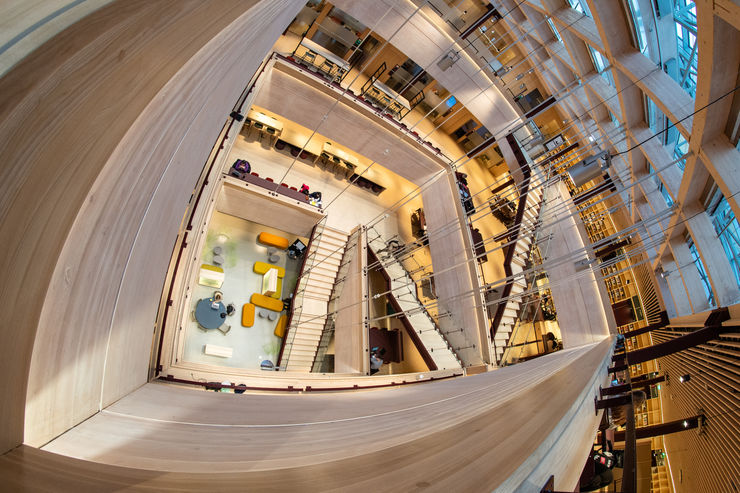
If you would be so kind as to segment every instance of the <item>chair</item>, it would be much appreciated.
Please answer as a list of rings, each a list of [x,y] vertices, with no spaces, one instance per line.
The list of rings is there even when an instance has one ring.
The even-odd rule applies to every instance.
[[[259,134],[258,133],[259,137],[260,143],[261,141],[262,133],[265,127],[262,123],[258,122],[255,122],[253,125],[254,128],[258,130]]]
[[[300,158],[303,159],[308,159],[310,156],[308,152],[304,150],[305,151],[300,152]]]
[[[316,54],[310,51],[306,51],[301,58],[301,60],[305,61],[306,63],[311,65],[313,64],[315,60]]]
[[[291,146],[290,152],[293,157],[298,157],[299,153],[300,153],[300,149],[294,146]]]
[[[231,330],[231,326],[229,325],[222,324],[222,325],[218,327],[218,330],[224,334],[225,335]]]
[[[266,127],[265,130],[265,131],[270,137],[270,141],[272,141],[272,138],[276,136],[276,131],[274,128],[270,127]]]
[[[274,182],[274,180],[272,178],[268,177],[266,177],[265,180],[270,182]]]
[[[284,141],[280,140],[277,140],[275,144],[275,148],[279,150],[280,150],[284,149],[286,145]]]

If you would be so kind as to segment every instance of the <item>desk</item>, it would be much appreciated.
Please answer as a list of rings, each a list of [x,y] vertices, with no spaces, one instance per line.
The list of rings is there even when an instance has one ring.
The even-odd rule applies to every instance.
[[[368,90],[366,94],[384,108],[400,117],[400,114],[404,109],[408,111],[411,109],[410,104],[405,98],[384,84],[376,80]]]
[[[274,130],[274,134],[272,136],[275,140],[282,134],[283,128],[283,123],[278,120],[268,116],[260,112],[254,110],[250,110],[247,117],[254,122],[257,122],[261,124],[266,128],[270,128]]]
[[[335,81],[339,79],[348,71],[350,67],[349,63],[311,40],[303,38],[300,44],[295,50],[294,55],[297,59],[309,64],[311,68],[321,72],[331,81]]]
[[[330,142],[325,142],[322,148],[322,151],[325,152],[331,156],[335,157],[350,165],[352,169],[356,168],[359,164],[358,158],[342,150],[335,146]]]
[[[195,318],[199,325],[205,329],[216,329],[224,323],[226,315],[226,306],[221,302],[217,302],[217,307],[213,308],[214,298],[204,298],[197,302],[195,310]]]
[[[283,130],[279,139],[299,149],[303,149],[314,156],[320,156],[322,149],[322,143],[323,137],[315,136],[309,140],[311,134],[295,128],[291,125],[289,125],[283,129]]]

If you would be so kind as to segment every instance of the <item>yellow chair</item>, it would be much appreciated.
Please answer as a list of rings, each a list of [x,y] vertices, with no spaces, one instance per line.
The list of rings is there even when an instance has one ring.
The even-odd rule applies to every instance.
[[[277,312],[281,312],[283,309],[283,304],[281,300],[266,296],[258,293],[253,293],[249,301],[256,306]]]
[[[242,325],[245,327],[252,327],[254,323],[255,309],[255,305],[250,303],[243,304],[242,313]]]
[[[253,271],[258,274],[263,275],[270,269],[278,269],[278,278],[283,278],[285,275],[285,268],[259,261],[255,261],[253,268]]]
[[[274,333],[276,337],[283,338],[284,336],[286,331],[287,323],[287,317],[286,315],[282,315],[279,319],[276,325]]]
[[[208,264],[202,264],[199,273],[198,284],[215,288],[221,288],[225,277],[224,270],[220,267]]]
[[[258,236],[257,241],[265,245],[272,246],[284,250],[288,248],[289,244],[288,239],[269,233],[265,232],[261,232]]]

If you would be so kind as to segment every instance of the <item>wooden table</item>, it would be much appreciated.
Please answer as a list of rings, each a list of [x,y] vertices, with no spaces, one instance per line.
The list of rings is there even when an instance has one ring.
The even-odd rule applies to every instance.
[[[400,114],[404,109],[408,111],[411,109],[409,101],[405,98],[384,84],[376,80],[368,91],[367,93],[369,96],[388,110],[400,117]]]
[[[271,128],[275,131],[272,137],[275,140],[282,134],[283,128],[283,123],[276,119],[268,116],[260,112],[251,109],[247,116],[247,117],[254,122],[258,122],[262,124],[265,128]]]
[[[279,139],[299,149],[303,149],[310,154],[317,157],[321,154],[323,137],[319,138],[315,134],[312,139],[310,133],[294,128],[295,126],[288,125],[283,130]]]
[[[334,81],[341,78],[350,68],[349,63],[326,49],[320,45],[308,39],[304,38],[294,53],[295,57],[309,64],[327,76],[330,80]]]
[[[357,157],[350,154],[335,146],[330,142],[325,142],[322,148],[322,151],[325,152],[331,156],[335,157],[348,164],[354,169],[359,165],[359,161]]]

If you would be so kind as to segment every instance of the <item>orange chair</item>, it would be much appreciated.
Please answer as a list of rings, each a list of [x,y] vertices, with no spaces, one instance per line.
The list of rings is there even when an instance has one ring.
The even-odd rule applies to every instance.
[[[262,244],[275,247],[279,249],[284,250],[288,248],[290,242],[286,238],[269,233],[265,232],[261,232],[258,236],[257,241]]]

